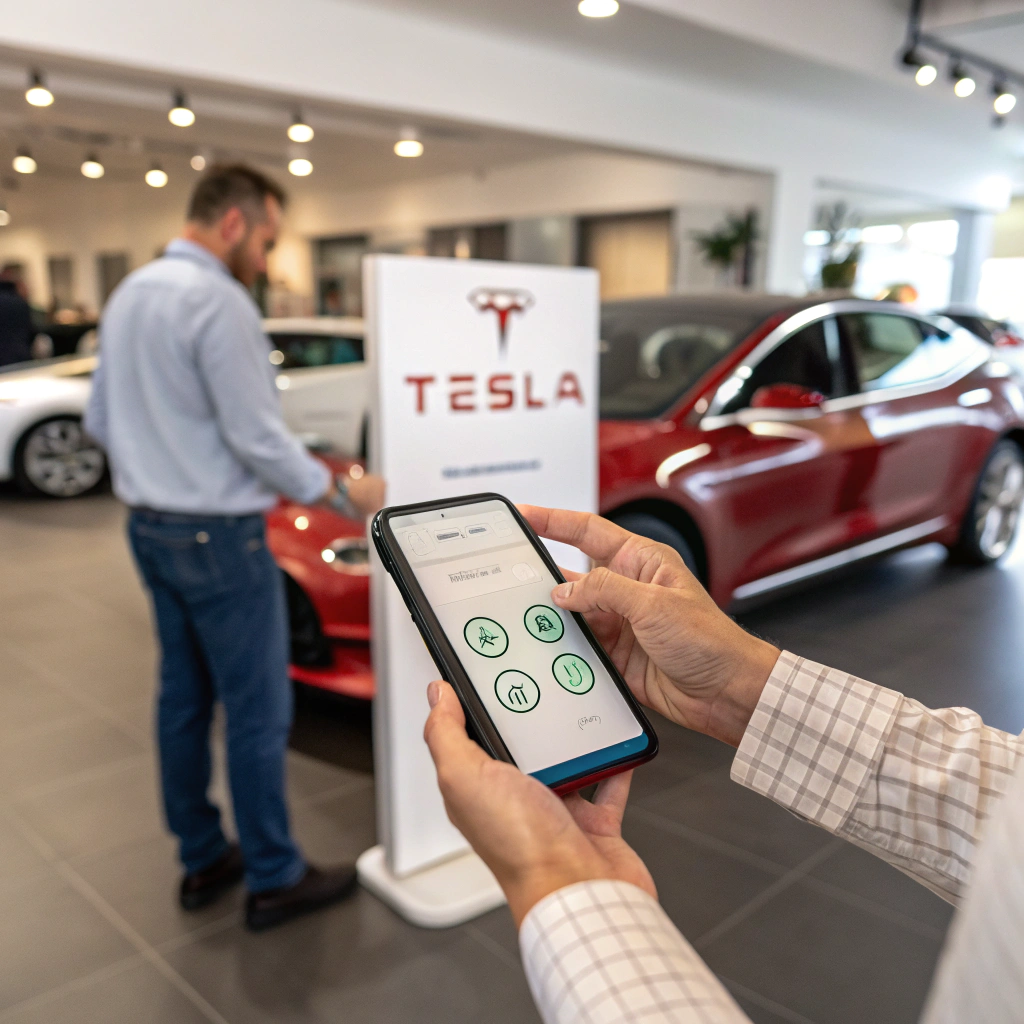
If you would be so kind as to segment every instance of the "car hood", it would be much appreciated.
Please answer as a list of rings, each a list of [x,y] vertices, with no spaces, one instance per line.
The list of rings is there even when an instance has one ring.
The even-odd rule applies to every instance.
[[[17,364],[0,369],[0,381],[5,382],[90,376],[95,370],[97,363],[96,355],[85,356],[71,355]]]
[[[599,424],[599,446],[601,451],[609,451],[620,447],[637,445],[675,429],[675,423],[658,420],[631,421],[621,420],[602,420]]]

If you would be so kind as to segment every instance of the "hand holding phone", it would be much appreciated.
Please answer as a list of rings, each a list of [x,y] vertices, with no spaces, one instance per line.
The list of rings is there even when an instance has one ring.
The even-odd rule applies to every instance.
[[[439,785],[449,816],[494,874],[505,893],[517,927],[533,905],[551,893],[576,882],[599,879],[627,881],[656,897],[654,884],[642,860],[621,837],[621,825],[632,773],[620,773],[601,782],[591,803],[575,793],[562,798],[510,764],[491,758],[466,735],[464,713],[451,686],[435,680],[427,690],[432,709],[424,734],[437,768]]]
[[[381,510],[372,522],[372,536],[386,568],[394,579],[442,675],[454,686],[475,734],[493,758],[510,762],[558,792],[568,792],[651,759],[657,751],[657,738],[623,680],[581,616],[556,607],[551,597],[552,589],[564,579],[545,548],[510,501],[493,493]]]

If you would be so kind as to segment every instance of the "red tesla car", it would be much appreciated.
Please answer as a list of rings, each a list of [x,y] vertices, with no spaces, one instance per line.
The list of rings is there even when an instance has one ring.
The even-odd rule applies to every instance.
[[[945,318],[916,315],[905,307],[861,300],[729,295],[608,302],[602,310],[600,476],[602,513],[623,526],[676,547],[722,607],[743,602],[849,563],[912,544],[939,540],[959,557],[978,563],[993,562],[1009,549],[1024,500],[1024,397],[1017,373],[970,332]],[[325,512],[284,505],[272,516],[272,545],[290,580],[296,678],[362,697],[373,692],[368,652],[366,549],[361,527]]]

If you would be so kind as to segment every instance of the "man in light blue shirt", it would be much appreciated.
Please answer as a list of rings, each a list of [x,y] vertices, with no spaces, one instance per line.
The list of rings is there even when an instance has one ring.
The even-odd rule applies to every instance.
[[[249,890],[246,923],[256,931],[340,899],[355,886],[352,865],[322,871],[305,863],[291,836],[284,787],[286,745],[292,718],[292,695],[287,673],[288,630],[282,577],[265,543],[263,514],[282,493],[302,503],[340,500],[329,471],[288,432],[281,415],[268,343],[249,289],[266,267],[266,255],[276,239],[285,197],[279,186],[251,168],[235,165],[208,169],[193,191],[185,229],[160,258],[130,275],[112,295],[101,324],[102,353],[85,419],[86,429],[107,449],[116,493],[130,508],[129,535],[135,559],[151,595],[162,651],[157,719],[162,785],[167,824],[178,837],[184,870],[179,901],[187,910],[205,906],[244,877]],[[225,840],[218,808],[209,799],[211,721],[216,700],[225,708],[229,778],[240,847]]]

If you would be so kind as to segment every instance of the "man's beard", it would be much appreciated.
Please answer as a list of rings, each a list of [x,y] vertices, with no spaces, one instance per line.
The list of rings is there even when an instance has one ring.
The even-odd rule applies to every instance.
[[[250,228],[241,240],[225,255],[224,262],[232,276],[247,288],[251,287],[256,277],[248,260],[247,246],[252,232]]]

